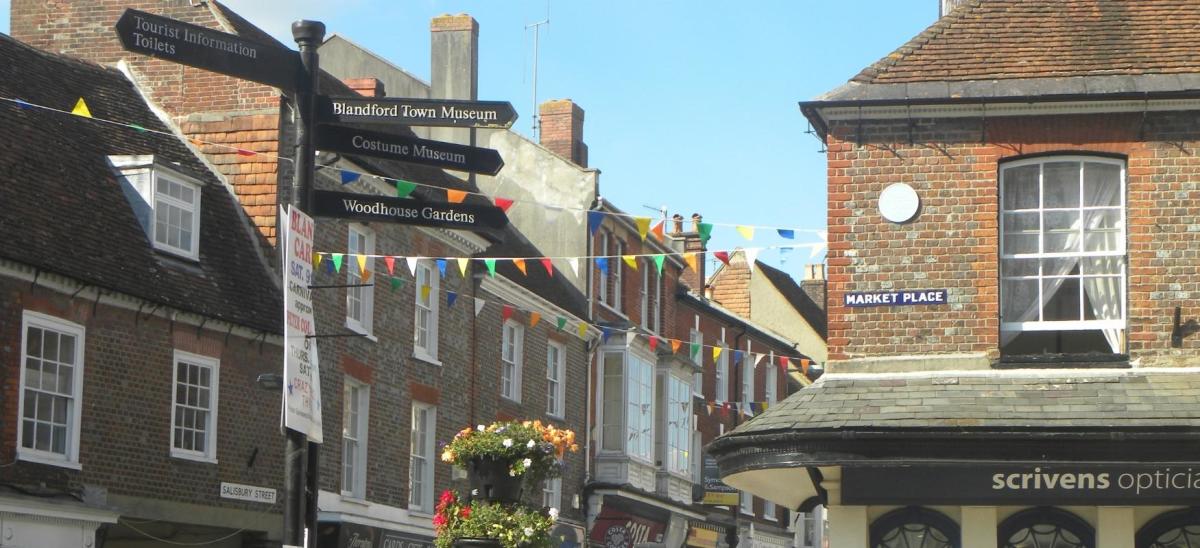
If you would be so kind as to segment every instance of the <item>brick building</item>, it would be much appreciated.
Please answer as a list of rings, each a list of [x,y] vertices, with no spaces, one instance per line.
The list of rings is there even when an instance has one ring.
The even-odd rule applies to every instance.
[[[208,166],[143,99],[127,73],[39,50],[0,34],[0,129],[5,145],[0,153],[0,202],[6,211],[0,220],[0,388],[0,518],[4,532],[0,544],[16,546],[143,546],[149,543],[216,543],[227,546],[278,546],[281,508],[277,501],[284,444],[278,430],[279,394],[258,386],[259,375],[278,372],[281,358],[280,288],[257,241],[260,237],[232,194],[229,181]],[[82,97],[90,117],[69,113]]]
[[[726,481],[792,507],[811,499],[828,505],[832,545],[841,548],[922,545],[980,548],[1046,546],[1143,548],[1195,544],[1200,517],[1195,436],[1200,423],[1195,294],[1200,245],[1194,220],[1198,195],[1194,175],[1199,66],[1192,57],[1173,55],[1196,44],[1200,3],[1168,0],[1142,2],[973,0],[959,5],[907,44],[853,77],[850,82],[800,107],[827,147],[829,199],[829,360],[825,377],[712,445]]]

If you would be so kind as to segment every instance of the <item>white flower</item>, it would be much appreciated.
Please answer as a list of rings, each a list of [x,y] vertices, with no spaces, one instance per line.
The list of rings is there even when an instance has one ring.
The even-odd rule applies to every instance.
[[[557,508],[551,507],[548,512],[550,518],[553,519],[557,519],[559,514],[559,510]]]
[[[529,468],[531,466],[532,462],[531,458],[527,458],[523,460],[523,465],[525,468]]]
[[[533,529],[529,527],[525,527],[527,528],[524,528],[524,535],[528,537],[533,535]]]
[[[510,469],[509,473],[510,477],[515,477],[517,474],[516,470],[514,469]]]
[[[513,441],[511,438],[507,438],[503,440],[502,445],[506,448],[512,447],[513,443]]]
[[[535,447],[535,443],[532,439],[527,442],[527,447],[531,449]]]
[[[472,489],[471,493],[473,497],[474,496],[478,496],[479,494],[479,490],[477,489]]]
[[[483,424],[477,426],[477,430],[481,432],[482,432],[486,430],[486,428]]]

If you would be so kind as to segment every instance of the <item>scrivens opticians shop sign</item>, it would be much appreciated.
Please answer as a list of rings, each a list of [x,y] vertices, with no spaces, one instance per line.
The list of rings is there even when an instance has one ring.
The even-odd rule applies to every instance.
[[[1116,503],[1131,505],[1193,504],[1200,500],[1200,463],[1166,465],[1057,465],[1012,465],[898,466],[847,468],[843,470],[843,503],[850,504],[1064,504],[1077,503],[1089,505]]]

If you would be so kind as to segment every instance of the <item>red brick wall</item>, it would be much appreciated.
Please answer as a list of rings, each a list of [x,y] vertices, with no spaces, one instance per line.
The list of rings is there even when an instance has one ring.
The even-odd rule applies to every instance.
[[[539,127],[540,143],[556,154],[582,167],[587,167],[587,148],[583,141],[584,111],[569,99],[546,101],[539,106]]]
[[[732,256],[729,265],[723,265],[710,281],[711,299],[727,309],[739,315],[749,318],[751,312],[750,279],[751,273],[744,253],[738,252]]]
[[[994,360],[999,354],[998,285],[998,162],[1037,153],[1106,153],[1127,156],[1127,196],[1129,348],[1132,359],[1142,358],[1143,365],[1169,363],[1196,353],[1200,338],[1186,338],[1183,352],[1169,349],[1173,307],[1182,305],[1184,323],[1200,315],[1194,296],[1200,289],[1200,227],[1195,221],[1200,192],[1194,181],[1200,172],[1200,162],[1192,153],[1200,136],[1195,114],[1167,113],[1137,114],[1121,114],[988,118],[985,129],[979,118],[915,120],[911,140],[908,121],[853,122],[836,122],[830,127],[828,160],[829,208],[829,360],[865,357],[982,352]],[[948,288],[949,305],[849,309],[843,305],[845,292]],[[921,196],[922,206],[915,220],[899,225],[884,221],[878,213],[878,195],[888,184],[906,182]]]

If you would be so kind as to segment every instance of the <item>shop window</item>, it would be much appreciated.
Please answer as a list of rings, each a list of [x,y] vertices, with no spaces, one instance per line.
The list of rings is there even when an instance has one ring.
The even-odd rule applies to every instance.
[[[1150,521],[1137,532],[1135,544],[1136,548],[1189,548],[1200,547],[1200,506],[1166,513]]]
[[[1001,225],[1000,229],[1001,325],[1000,340],[1002,356],[1089,356],[1124,355],[1126,344],[1126,284],[1125,165],[1119,160],[1094,157],[1051,157],[1010,162],[1000,168]]]
[[[952,519],[938,512],[919,507],[907,507],[887,513],[875,520],[870,526],[870,548],[908,548],[912,547],[935,548],[960,548],[961,544],[959,527]]]
[[[1040,507],[1019,512],[1006,519],[998,527],[998,548],[1095,548],[1094,529],[1079,517],[1064,511],[1049,507]]]

